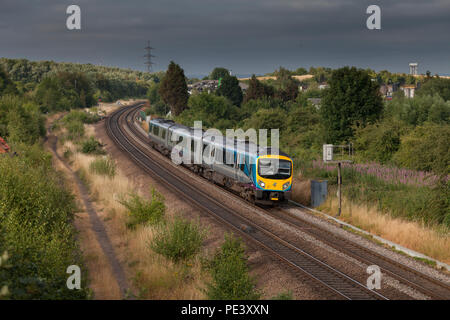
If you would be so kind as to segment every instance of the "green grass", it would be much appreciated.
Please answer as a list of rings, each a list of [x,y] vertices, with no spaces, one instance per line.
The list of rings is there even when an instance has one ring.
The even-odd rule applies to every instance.
[[[158,232],[151,242],[150,246],[155,252],[168,258],[175,262],[191,259],[200,251],[206,233],[195,223],[183,219],[175,216],[174,220],[165,224],[160,226]]]
[[[104,157],[106,158],[98,158],[91,162],[89,168],[89,170],[93,173],[100,175],[107,176],[111,178],[115,177],[116,171],[116,166],[114,161],[108,157]]]
[[[280,293],[279,294],[271,298],[271,300],[293,300],[293,295],[292,291],[288,291]]]

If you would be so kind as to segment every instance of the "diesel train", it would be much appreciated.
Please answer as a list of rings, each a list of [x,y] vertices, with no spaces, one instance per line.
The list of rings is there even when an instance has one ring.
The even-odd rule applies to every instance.
[[[248,141],[243,141],[236,139],[231,140],[225,137],[198,130],[164,119],[157,119],[145,120],[145,114],[139,114],[136,120],[148,122],[148,137],[153,148],[165,155],[177,160],[177,163],[182,164],[210,181],[232,190],[248,201],[258,204],[269,205],[285,202],[291,198],[293,175],[293,161],[288,155],[281,151],[270,148],[263,148]]]

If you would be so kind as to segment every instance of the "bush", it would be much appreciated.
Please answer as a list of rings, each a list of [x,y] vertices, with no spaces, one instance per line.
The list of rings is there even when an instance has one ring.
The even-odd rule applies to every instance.
[[[39,156],[36,146],[27,151],[25,146],[21,146],[18,157],[0,157],[0,252],[8,251],[10,255],[8,262],[12,267],[0,270],[0,283],[5,281],[9,289],[11,299],[78,299],[87,297],[86,284],[84,279],[82,285],[82,290],[69,290],[66,286],[67,275],[66,268],[71,265],[77,265],[82,266],[81,256],[75,241],[75,235],[72,224],[75,205],[73,196],[63,188],[64,183],[52,168],[46,153],[41,151]]]
[[[111,159],[106,157],[102,158],[96,159],[90,163],[90,171],[99,175],[103,175],[107,176],[111,178],[115,176],[116,170],[115,162]]]
[[[133,228],[140,224],[146,224],[155,225],[163,220],[166,208],[164,202],[163,196],[153,189],[152,192],[152,197],[151,201],[147,201],[142,198],[136,194],[132,195],[129,200],[122,200],[119,202],[128,209],[129,213],[129,219],[127,223],[127,228]]]
[[[225,241],[219,250],[215,254],[214,258],[209,262],[208,269],[210,269],[212,277],[212,283],[208,284],[206,292],[209,299],[214,300],[254,300],[259,299],[261,295],[256,289],[256,280],[249,275],[246,255],[240,239],[235,238],[231,235],[226,235]]]
[[[450,124],[450,101],[444,101],[438,94],[432,95],[417,96],[411,99],[403,98],[394,98],[391,102],[387,102],[384,113],[386,118],[397,120],[413,126],[423,125],[426,121],[441,124]]]
[[[85,112],[86,111],[76,110],[71,110],[63,119],[63,121],[67,124],[68,124],[72,122],[80,122],[86,124],[92,124],[100,120],[100,118],[97,114]],[[95,107],[91,109],[94,111]]]
[[[435,172],[437,174],[448,174],[450,166],[450,150],[448,147],[448,143],[450,140],[450,125],[444,125],[426,124],[416,128],[408,134],[402,137],[400,148],[393,158],[396,163],[401,166],[416,170],[431,171]]]
[[[104,154],[104,152],[102,149],[102,145],[93,137],[91,137],[86,140],[82,142],[81,147],[81,152],[87,154]]]
[[[151,248],[156,252],[176,262],[189,259],[196,255],[200,250],[203,241],[205,237],[205,233],[200,228],[197,224],[184,220],[181,218],[176,217],[173,221],[165,225],[160,226],[158,232],[151,243]]]
[[[6,95],[0,97],[0,136],[14,142],[19,143],[23,142],[25,143],[32,144],[38,141],[40,137],[44,136],[46,132],[44,124],[44,118],[36,105],[20,97]]]
[[[408,129],[403,122],[392,120],[386,120],[379,123],[368,126],[364,128],[357,128],[355,131],[354,147],[358,152],[358,156],[362,158],[362,159],[376,161],[385,164],[389,162],[400,147],[401,137]]]

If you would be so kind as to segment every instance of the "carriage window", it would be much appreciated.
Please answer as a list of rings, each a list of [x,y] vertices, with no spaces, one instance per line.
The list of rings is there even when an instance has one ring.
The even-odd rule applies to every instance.
[[[166,137],[166,129],[161,129],[161,134],[162,132],[161,136],[162,134],[162,139],[165,139]]]
[[[159,134],[159,126],[158,128],[155,124],[154,129],[153,131],[154,135],[158,136]]]
[[[223,164],[223,149],[217,149],[215,154],[215,158],[217,163]]]
[[[224,162],[227,166],[234,167],[235,160],[234,157],[234,153],[227,150],[224,153],[223,158]]]

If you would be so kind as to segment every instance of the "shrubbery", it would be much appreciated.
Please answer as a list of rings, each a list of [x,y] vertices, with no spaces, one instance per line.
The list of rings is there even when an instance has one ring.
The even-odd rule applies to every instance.
[[[11,299],[73,299],[86,298],[88,294],[84,283],[81,290],[68,290],[66,284],[67,277],[66,270],[69,265],[77,265],[82,266],[80,253],[75,243],[74,232],[71,223],[75,206],[73,196],[63,188],[60,178],[53,170],[48,155],[37,149],[23,146],[17,151],[21,154],[17,157],[0,157],[0,252],[7,250],[10,256],[8,260],[12,267],[1,271],[0,283],[4,281],[8,284]]]
[[[120,203],[126,207],[128,211],[129,218],[127,223],[127,227],[132,228],[136,227],[137,225],[144,224],[155,225],[159,223],[163,220],[165,213],[166,208],[163,196],[154,189],[152,191],[152,197],[151,201],[147,201],[138,195],[134,193],[128,200],[121,200]]]
[[[259,299],[261,295],[256,289],[256,280],[249,275],[249,269],[247,263],[247,258],[241,240],[230,235],[227,235],[220,249],[217,250],[212,260],[208,263],[207,267],[210,271],[212,276],[212,282],[207,286],[206,293],[209,299],[214,300],[252,300]]]
[[[98,141],[93,137],[89,137],[89,138],[81,142],[81,152],[87,154],[93,154],[100,155],[105,153],[100,142]]]
[[[450,135],[450,125],[425,124],[417,127],[409,133],[401,138],[401,144],[398,151],[394,156],[394,160],[398,165],[417,170],[432,171],[438,174],[448,174],[450,166],[450,151],[449,147]]]
[[[32,144],[36,142],[45,135],[44,119],[40,112],[38,107],[33,103],[21,97],[7,95],[5,96],[0,96],[0,136],[4,138],[8,137],[8,141],[21,142]]]
[[[151,248],[156,252],[176,262],[187,260],[195,256],[200,251],[205,234],[197,224],[178,217],[175,217],[172,221],[160,226],[158,231],[151,243]]]

